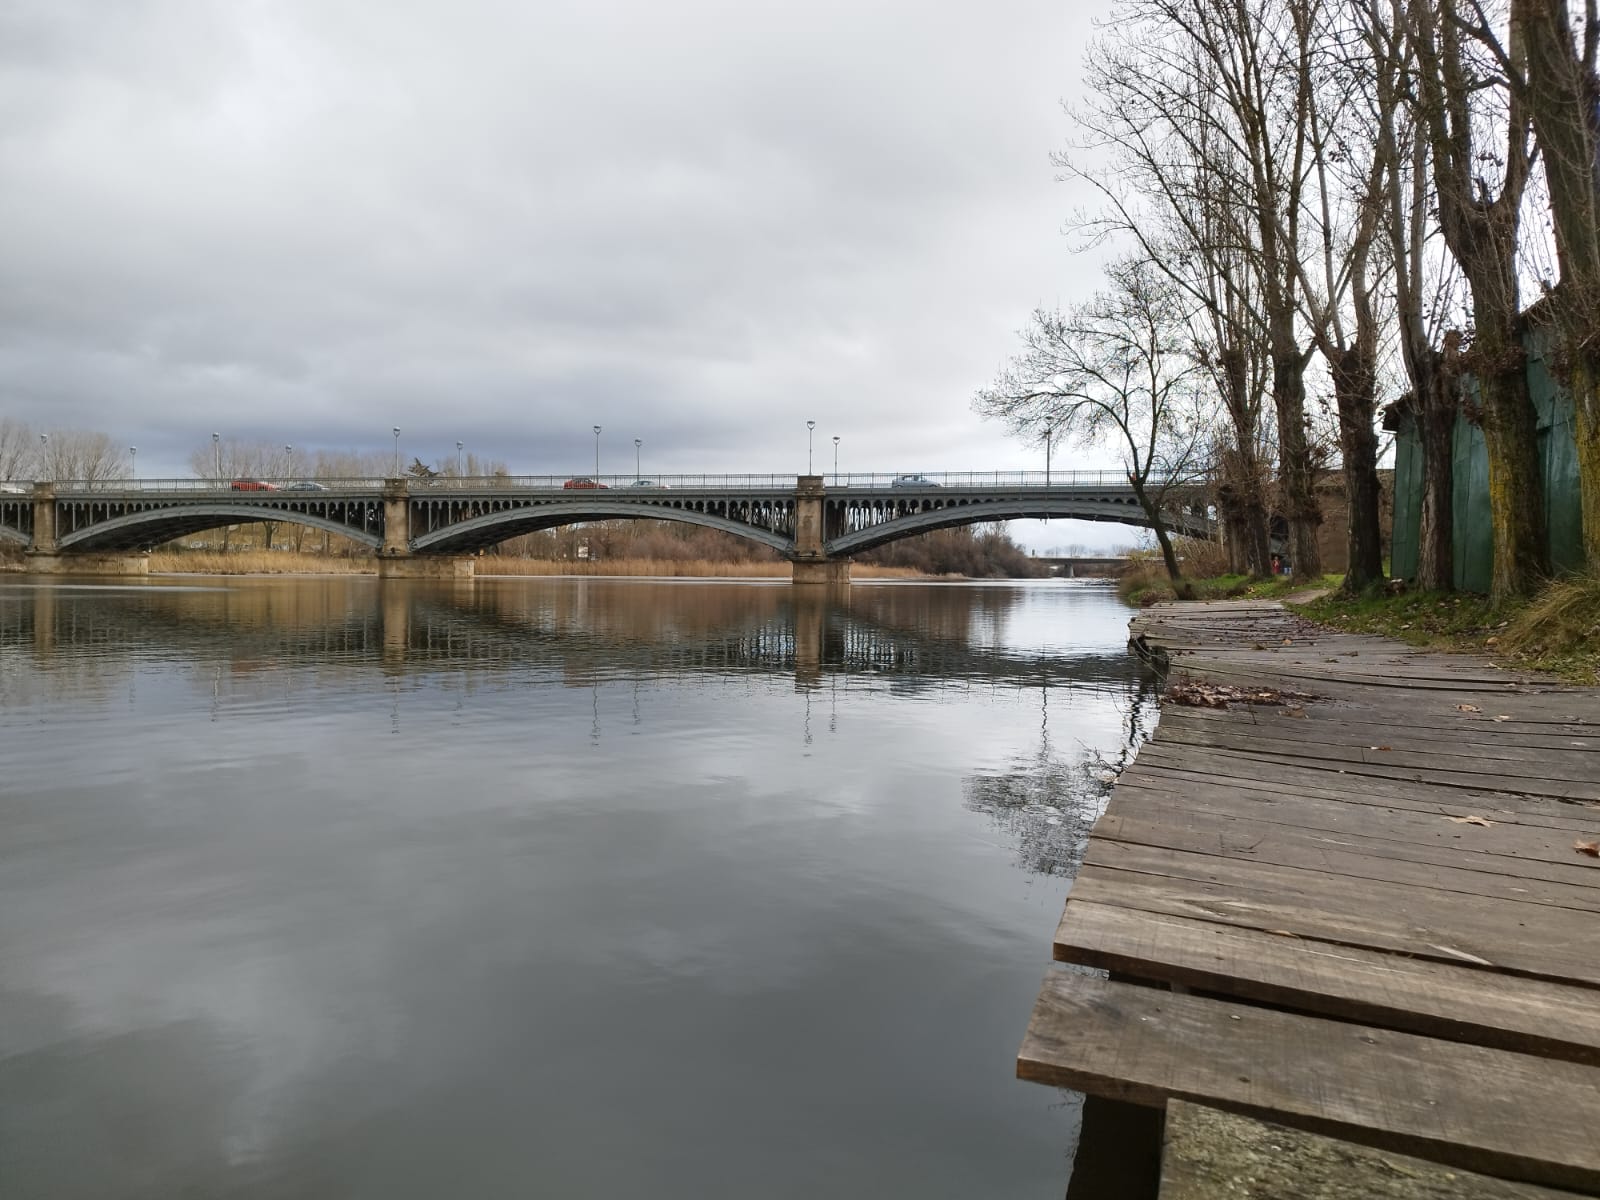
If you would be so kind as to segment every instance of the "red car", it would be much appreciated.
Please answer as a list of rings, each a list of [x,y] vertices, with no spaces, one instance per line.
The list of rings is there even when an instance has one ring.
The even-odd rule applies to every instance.
[[[240,491],[252,491],[263,490],[267,491],[278,490],[277,485],[263,481],[243,479],[236,479],[231,484],[231,490]]]
[[[563,489],[607,489],[608,486],[588,477],[575,477],[567,480],[563,485]]]

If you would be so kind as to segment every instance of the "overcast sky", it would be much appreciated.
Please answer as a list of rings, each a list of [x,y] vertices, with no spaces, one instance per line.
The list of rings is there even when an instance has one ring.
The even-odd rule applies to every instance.
[[[593,469],[593,424],[603,425],[601,471],[632,471],[633,438],[644,439],[643,472],[802,470],[808,418],[816,420],[816,470],[831,470],[834,434],[843,471],[1000,469],[1042,465],[1042,455],[975,417],[969,400],[1011,350],[1030,308],[1079,298],[1096,280],[1059,231],[1077,198],[1048,161],[1070,134],[1060,101],[1073,97],[1096,3],[790,0],[386,0],[5,0],[0,18],[0,412],[41,429],[86,427],[139,446],[140,474],[188,474],[187,456],[211,435],[327,449],[388,449],[399,425],[403,455],[451,459],[457,440],[519,473]]]

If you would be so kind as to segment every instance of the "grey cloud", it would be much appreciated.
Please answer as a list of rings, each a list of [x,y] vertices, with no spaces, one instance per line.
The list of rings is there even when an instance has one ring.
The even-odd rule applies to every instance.
[[[210,429],[313,448],[387,447],[390,424],[402,426],[407,453],[444,457],[457,438],[522,470],[564,470],[591,460],[593,422],[612,456],[643,436],[655,470],[794,470],[803,464],[805,418],[817,418],[820,459],[840,433],[844,469],[1019,468],[1039,457],[972,416],[968,398],[1007,353],[1029,308],[1085,289],[1089,276],[1056,233],[1076,198],[1052,179],[1047,156],[1068,134],[1057,100],[1073,91],[1088,15],[1072,6],[1007,0],[985,6],[888,3],[395,3],[313,0],[254,6],[147,0],[108,5],[40,0],[7,6],[0,27],[0,406],[30,424],[94,427],[139,444],[141,468],[177,472]]]

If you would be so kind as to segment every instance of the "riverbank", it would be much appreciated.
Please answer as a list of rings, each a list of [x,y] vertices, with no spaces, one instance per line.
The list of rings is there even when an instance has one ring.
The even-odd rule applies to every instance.
[[[1505,669],[1481,656],[1427,653],[1388,639],[1322,629],[1274,603],[1156,605],[1132,621],[1135,644],[1163,666],[1169,681],[1157,732],[1118,781],[1063,913],[1053,947],[1056,960],[1115,973],[1112,979],[1053,970],[1045,981],[1017,1064],[1020,1077],[1156,1109],[1182,1099],[1339,1139],[1347,1194],[1390,1195],[1359,1173],[1407,1171],[1418,1187],[1450,1177],[1453,1194],[1475,1195],[1468,1172],[1590,1191],[1600,1188],[1600,1153],[1589,1132],[1600,1124],[1600,961],[1593,953],[1600,883],[1600,693]]]
[[[706,560],[635,559],[555,561],[484,555],[476,560],[477,577],[680,577],[684,578],[789,579],[788,562],[725,562]],[[261,575],[376,575],[378,562],[372,557],[343,558],[287,551],[203,552],[153,552],[148,559],[151,574]],[[852,563],[852,578],[926,580],[932,578],[905,567],[886,567]]]

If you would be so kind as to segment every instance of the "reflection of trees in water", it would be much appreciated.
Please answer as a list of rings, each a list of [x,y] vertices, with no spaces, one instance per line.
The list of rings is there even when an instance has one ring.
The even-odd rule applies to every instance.
[[[965,808],[989,816],[998,828],[1016,844],[1019,864],[1031,873],[1075,877],[1086,849],[1089,830],[1105,808],[1116,779],[1153,731],[1157,712],[1154,679],[1144,675],[1122,709],[1123,735],[1117,746],[1108,751],[1079,745],[1069,754],[1060,753],[1053,744],[1049,723],[1049,689],[1040,691],[1040,732],[1037,747],[1001,772],[971,775],[963,783]],[[1109,704],[1117,704],[1115,692],[1102,692]]]

